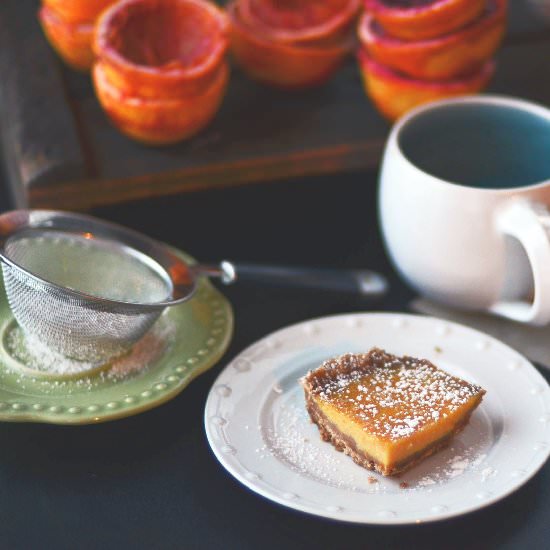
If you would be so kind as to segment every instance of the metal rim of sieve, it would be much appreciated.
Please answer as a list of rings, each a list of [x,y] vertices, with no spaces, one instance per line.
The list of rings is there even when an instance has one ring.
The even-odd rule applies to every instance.
[[[143,312],[156,311],[185,302],[192,297],[197,287],[195,274],[191,266],[176,255],[165,245],[138,232],[110,222],[106,222],[89,215],[47,210],[15,210],[0,215],[0,260],[12,268],[18,270],[47,288],[57,290],[82,301],[99,306],[103,305],[122,308],[126,311]],[[10,238],[18,237],[32,230],[51,230],[86,238],[90,240],[103,238],[122,248],[124,254],[132,254],[153,269],[172,286],[171,299],[152,303],[142,302],[132,302],[100,297],[54,283],[32,272],[10,259],[5,252],[5,245]]]

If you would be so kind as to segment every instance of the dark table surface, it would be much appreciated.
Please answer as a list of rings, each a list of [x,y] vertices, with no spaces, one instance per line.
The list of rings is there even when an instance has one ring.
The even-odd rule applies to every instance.
[[[443,522],[411,527],[381,527],[340,524],[293,512],[270,502],[242,487],[220,466],[208,447],[202,423],[203,407],[211,384],[224,365],[245,347],[271,331],[307,318],[349,311],[380,310],[406,310],[412,294],[398,279],[385,255],[377,227],[375,173],[359,173],[344,177],[299,181],[190,195],[96,210],[94,214],[127,225],[179,247],[204,260],[226,258],[311,265],[372,267],[389,276],[392,286],[391,292],[378,303],[330,293],[283,290],[256,286],[237,286],[223,290],[234,307],[236,322],[233,343],[221,363],[195,381],[174,400],[145,414],[101,425],[71,427],[25,424],[0,424],[0,548],[145,548],[214,549],[285,548],[549,548],[550,535],[550,468],[548,464],[519,491],[487,509]],[[0,194],[1,209],[9,208],[9,201]]]

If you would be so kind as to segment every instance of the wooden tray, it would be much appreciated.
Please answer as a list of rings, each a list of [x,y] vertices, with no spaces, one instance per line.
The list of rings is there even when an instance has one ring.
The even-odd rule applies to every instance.
[[[76,73],[62,66],[45,41],[36,20],[37,0],[3,0],[0,4],[0,108],[3,153],[9,184],[18,205],[47,208],[87,209],[98,205],[217,187],[314,175],[376,168],[389,127],[364,96],[355,63],[350,61],[328,85],[320,89],[302,93],[281,93],[255,84],[235,70],[222,109],[210,127],[188,142],[166,148],[150,148],[134,143],[117,132],[106,119],[94,95],[88,76]],[[550,104],[550,21],[531,11],[524,0],[511,0],[510,31],[500,53],[497,73],[489,91],[523,97]]]

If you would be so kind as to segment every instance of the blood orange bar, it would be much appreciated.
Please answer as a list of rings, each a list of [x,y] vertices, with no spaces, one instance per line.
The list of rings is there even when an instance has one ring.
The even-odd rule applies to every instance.
[[[307,409],[312,420],[318,427],[323,440],[331,442],[335,448],[347,454],[359,465],[387,476],[399,474],[446,446],[454,435],[467,424],[471,414],[481,401],[485,392],[482,388],[447,373],[425,359],[396,356],[374,347],[369,353],[348,354],[326,361],[318,368],[310,372],[301,380],[305,393]]]

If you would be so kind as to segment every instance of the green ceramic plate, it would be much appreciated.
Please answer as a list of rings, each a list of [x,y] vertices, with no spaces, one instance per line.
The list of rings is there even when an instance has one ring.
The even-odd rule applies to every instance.
[[[59,378],[32,373],[22,354],[14,352],[19,329],[14,321],[6,299],[2,280],[0,282],[0,421],[21,422],[41,422],[57,424],[75,424],[98,423],[137,414],[164,403],[178,394],[197,376],[213,366],[226,350],[232,335],[233,316],[230,304],[207,280],[201,280],[196,294],[189,302],[166,310],[157,323],[131,353],[107,368],[97,369],[84,375]],[[176,252],[189,262],[194,260],[180,252]]]

